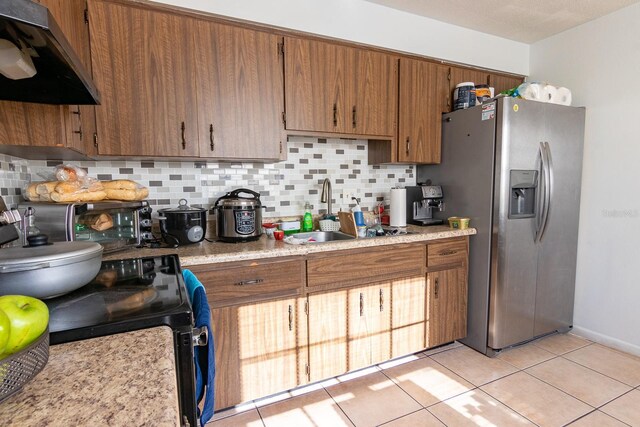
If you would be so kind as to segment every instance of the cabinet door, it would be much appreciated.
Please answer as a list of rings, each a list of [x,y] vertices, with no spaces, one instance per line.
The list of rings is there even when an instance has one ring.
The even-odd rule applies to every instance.
[[[428,308],[427,319],[427,347],[432,347],[466,337],[467,311],[467,286],[466,269],[461,267],[427,273],[427,304]]]
[[[308,299],[308,322],[309,372],[309,381],[313,382],[345,373],[348,369],[347,360],[347,289],[325,293],[309,294]]]
[[[494,94],[497,95],[501,92],[519,86],[523,82],[523,78],[519,77],[511,76],[507,76],[495,74],[489,74],[489,85],[494,88]]]
[[[390,332],[391,326],[390,293],[390,283],[380,283],[373,285],[349,289],[348,294],[348,370],[351,371],[375,364],[389,359],[391,354],[390,348],[391,342]]]
[[[350,132],[363,135],[394,136],[396,132],[398,81],[397,67],[398,59],[390,55],[368,50],[354,49],[355,61],[354,85],[350,95],[354,97],[348,105],[350,116],[345,121],[351,124]]]
[[[92,106],[71,106],[52,105],[4,101],[0,101],[0,144],[4,145],[50,147],[68,147],[80,152],[87,152],[91,147],[92,136],[95,126],[95,118]],[[85,22],[84,13],[86,6],[85,0],[42,0],[38,2],[47,7],[65,36],[85,67],[90,68],[88,27]],[[76,114],[79,110],[82,114]]]
[[[279,47],[282,38],[272,34],[199,20],[194,34],[197,52],[197,88],[200,96],[198,104],[200,157],[209,157],[239,159],[278,159],[281,153],[284,131],[282,116],[284,109],[284,89],[282,59]]]
[[[87,7],[87,0],[39,0],[41,4],[47,7],[59,26],[83,65],[91,73],[91,65],[88,24],[85,19],[85,11]],[[95,106],[89,105],[76,105],[72,106],[62,106],[66,126],[67,146],[87,154],[96,154],[93,142],[93,134],[95,130]]]
[[[441,117],[446,99],[446,80],[447,68],[430,62],[411,59],[400,58],[400,113],[398,140],[398,160],[402,162],[425,163],[439,163],[441,156]]]
[[[299,382],[298,374],[302,363],[306,364],[306,355],[299,350],[306,345],[306,334],[302,335],[298,329],[300,301],[294,298],[252,304],[212,309],[212,326],[216,349],[215,408],[220,409],[297,386]]]
[[[426,326],[426,282],[424,274],[406,279],[396,280],[392,281],[392,318],[391,322],[392,344],[392,358],[416,352],[426,348],[425,342]]]
[[[102,103],[97,109],[98,154],[104,155],[187,156],[193,157],[198,155],[197,129],[195,55],[193,43],[194,19],[183,16],[98,0],[91,0],[89,4],[89,15],[94,79],[101,92]]]
[[[327,132],[351,132],[352,124],[349,120],[351,110],[346,92],[352,90],[352,80],[344,77],[353,71],[353,57],[351,49],[334,44],[297,38],[285,37],[285,84],[286,128],[292,130]]]
[[[455,67],[450,67],[450,86],[449,90],[452,94],[457,84],[465,82],[472,82],[476,85],[483,84],[489,84],[489,73],[485,71],[478,70],[469,68]],[[453,109],[453,95],[451,95],[451,109]]]

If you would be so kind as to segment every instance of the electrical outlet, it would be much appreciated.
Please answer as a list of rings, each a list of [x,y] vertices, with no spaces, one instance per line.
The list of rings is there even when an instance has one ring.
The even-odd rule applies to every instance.
[[[351,198],[351,194],[348,190],[344,190],[342,194],[342,198],[344,203],[350,203]]]

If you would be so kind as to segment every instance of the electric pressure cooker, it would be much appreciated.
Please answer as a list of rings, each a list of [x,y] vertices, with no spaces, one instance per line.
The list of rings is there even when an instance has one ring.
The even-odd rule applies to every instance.
[[[260,200],[260,194],[247,189],[241,188],[232,191],[219,198],[211,209],[212,213],[216,211],[217,234],[218,240],[224,242],[243,242],[257,240],[262,234],[262,206]],[[243,197],[239,194],[249,195]]]

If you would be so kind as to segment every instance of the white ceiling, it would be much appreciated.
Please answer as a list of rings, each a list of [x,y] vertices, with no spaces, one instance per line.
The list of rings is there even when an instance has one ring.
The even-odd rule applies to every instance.
[[[428,17],[439,21],[530,44],[579,25],[640,1],[640,0],[366,0],[368,1],[411,13]]]

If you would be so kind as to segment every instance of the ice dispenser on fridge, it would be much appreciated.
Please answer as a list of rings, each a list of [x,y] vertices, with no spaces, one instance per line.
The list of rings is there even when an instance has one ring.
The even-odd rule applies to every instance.
[[[510,189],[509,212],[508,218],[513,219],[530,218],[535,216],[536,200],[536,196],[538,185],[538,171],[534,170],[510,170]]]

